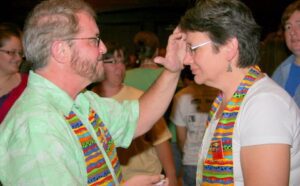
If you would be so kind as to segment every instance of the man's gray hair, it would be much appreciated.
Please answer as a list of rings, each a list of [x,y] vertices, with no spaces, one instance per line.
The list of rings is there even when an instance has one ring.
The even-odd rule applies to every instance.
[[[33,64],[33,70],[46,66],[50,55],[51,46],[53,41],[72,37],[79,32],[78,19],[75,13],[84,12],[89,14],[95,18],[96,14],[94,10],[87,3],[82,0],[46,0],[37,5],[29,15],[25,23],[24,32],[23,43],[25,51],[26,59]]]

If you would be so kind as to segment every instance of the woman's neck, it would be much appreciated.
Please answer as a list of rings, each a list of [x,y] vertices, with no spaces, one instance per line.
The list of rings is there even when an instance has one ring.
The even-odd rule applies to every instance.
[[[142,68],[147,68],[156,69],[160,67],[152,60],[154,59],[147,59],[143,60],[140,66]]]
[[[101,81],[101,83],[95,86],[92,90],[93,91],[96,93],[100,96],[105,97],[112,97],[119,93],[123,87],[123,84],[121,84],[118,86],[112,86],[108,84],[103,84]]]
[[[226,83],[227,86],[222,88],[223,98],[222,102],[218,111],[217,116],[221,116],[220,115],[223,111],[225,108],[240,84],[248,72],[250,68],[246,68],[244,69],[238,69],[240,70],[236,73],[231,75],[228,80],[228,82],[230,78],[231,80],[231,82],[230,83]],[[255,82],[261,79],[265,76],[263,73],[259,73],[261,74],[255,79]]]
[[[17,72],[18,73],[4,74],[6,75],[2,74],[0,76],[0,96],[2,96],[10,92],[11,90],[19,85],[21,81],[21,77],[19,73]]]

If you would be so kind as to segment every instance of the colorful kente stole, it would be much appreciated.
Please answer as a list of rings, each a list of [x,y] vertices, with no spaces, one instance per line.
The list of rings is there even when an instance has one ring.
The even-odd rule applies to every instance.
[[[233,160],[232,141],[234,126],[240,107],[247,92],[261,73],[261,72],[258,66],[250,68],[250,69],[240,84],[225,108],[219,121],[214,132],[208,152],[206,159],[204,161],[202,179],[202,186],[209,185],[225,185],[229,186],[234,185]],[[222,101],[223,97],[222,93],[220,93],[215,100],[212,106],[211,110],[209,114],[209,121],[215,114],[219,106]]]
[[[87,185],[92,186],[97,186],[101,185],[106,186],[111,186],[115,185],[112,175],[107,165],[103,155],[97,144],[86,127],[83,124],[75,113],[72,110],[69,115],[64,117],[70,125],[78,139],[82,147],[83,152],[85,159],[87,174],[88,178],[87,181]],[[97,135],[98,139],[103,147],[108,157],[116,175],[120,184],[122,181],[122,177],[120,164],[117,155],[115,145],[110,134],[102,121],[96,112],[92,109],[90,109],[89,120],[93,127]]]

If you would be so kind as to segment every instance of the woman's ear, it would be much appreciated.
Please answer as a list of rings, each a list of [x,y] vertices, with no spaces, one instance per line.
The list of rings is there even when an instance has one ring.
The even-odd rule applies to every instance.
[[[238,56],[238,48],[239,44],[237,38],[232,38],[228,40],[226,45],[227,61],[232,61],[232,58],[233,60],[236,56],[237,54]]]
[[[66,42],[62,41],[54,41],[51,46],[51,56],[59,63],[64,63],[68,61],[67,59],[69,58],[69,49],[70,49],[68,44]]]

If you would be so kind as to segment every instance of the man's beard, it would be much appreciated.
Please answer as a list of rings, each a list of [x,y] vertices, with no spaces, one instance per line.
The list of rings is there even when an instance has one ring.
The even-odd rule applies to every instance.
[[[92,60],[88,59],[84,59],[78,55],[80,53],[78,52],[74,52],[74,55],[72,56],[71,63],[71,68],[79,75],[91,81],[91,83],[96,82],[102,81],[104,78],[103,66],[99,60],[93,62]]]

